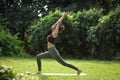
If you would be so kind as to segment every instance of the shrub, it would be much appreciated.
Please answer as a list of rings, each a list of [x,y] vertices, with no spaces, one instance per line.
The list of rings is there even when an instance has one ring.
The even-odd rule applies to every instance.
[[[31,30],[31,35],[30,39],[31,47],[33,50],[34,53],[35,51],[34,55],[35,54],[37,53],[35,52],[41,52],[45,50],[46,50],[46,37],[51,31],[51,26],[60,18],[63,13],[61,11],[57,10],[54,12],[48,12],[50,13],[46,16],[42,18],[36,23],[31,27],[30,32]],[[74,33],[75,33],[75,29],[76,29],[73,23],[73,17],[71,15],[67,15],[69,16],[64,20],[62,24],[65,25],[66,29],[63,33],[64,34],[60,34],[59,38],[57,40],[58,43],[57,44],[58,46],[57,47],[61,50],[59,51],[65,52],[69,52],[67,51],[71,52],[68,50],[73,50],[71,49],[75,47],[74,41],[77,39],[75,38],[77,38]],[[66,47],[68,46],[70,45],[70,46],[67,50]],[[71,46],[74,45],[73,47]]]
[[[99,56],[99,58],[106,59],[112,59],[112,57],[118,55],[116,54],[120,52],[120,46],[119,48],[120,42],[120,9],[119,9],[120,7],[117,7],[116,9],[112,11],[107,15],[104,16],[99,19],[99,23],[96,27],[96,36],[99,43],[96,47],[96,52],[97,50],[96,56]]]
[[[84,54],[87,55],[89,55],[85,53],[88,53],[88,48],[91,46],[88,46],[88,42],[90,41],[87,41],[88,33],[87,33],[90,28],[90,27],[94,27],[97,23],[99,18],[101,17],[102,11],[103,10],[92,9],[88,10],[84,10],[80,12],[79,10],[77,13],[75,13],[71,12],[70,15],[67,16],[63,22],[64,26],[65,24],[66,30],[61,34],[60,34],[58,39],[57,40],[57,47],[60,51],[61,52],[68,54],[71,54],[75,56],[73,57],[79,57]],[[45,50],[46,50],[46,39],[47,33],[48,35],[51,31],[51,26],[59,19],[62,14],[62,12],[58,10],[54,11],[56,12],[51,12],[46,16],[42,18],[30,28],[31,34],[30,40],[31,46],[31,47],[33,50],[33,52],[41,52]]]
[[[19,40],[17,36],[18,36],[18,34],[14,35],[11,35],[8,30],[1,28],[0,31],[0,46],[2,50],[2,55],[11,56],[17,56],[15,55],[20,56],[25,56],[25,53],[24,48],[22,44],[23,44],[21,40]]]
[[[33,23],[35,24],[31,26],[30,30],[31,36],[29,38],[31,48],[34,53],[35,51],[35,53],[32,54],[36,54],[36,52],[38,52],[44,51],[46,48],[45,49],[46,45],[46,35],[50,32],[51,28],[50,28],[60,16],[60,11],[56,11],[55,13],[50,12],[49,15],[39,19],[36,23]]]
[[[11,80],[15,78],[16,77],[16,73],[14,72],[12,67],[8,67],[5,65],[0,65],[0,80]]]
[[[84,10],[80,12],[79,10],[78,12],[74,14],[75,22],[79,23],[78,24],[77,27],[78,29],[77,36],[79,40],[79,42],[81,42],[80,46],[78,46],[79,48],[78,52],[80,52],[79,55],[84,56],[89,56],[93,53],[94,53],[93,49],[92,46],[93,48],[93,43],[91,43],[91,39],[93,42],[93,39],[94,35],[90,33],[94,33],[93,28],[98,24],[98,20],[102,15],[102,11],[104,10],[100,9],[98,9],[92,8],[94,9]]]

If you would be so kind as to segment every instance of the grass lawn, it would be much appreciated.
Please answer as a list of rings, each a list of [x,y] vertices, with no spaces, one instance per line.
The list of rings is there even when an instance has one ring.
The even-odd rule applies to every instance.
[[[107,61],[91,60],[81,60],[69,59],[65,59],[65,61],[74,65],[82,69],[83,71],[83,73],[87,73],[89,75],[87,76],[35,76],[40,78],[38,79],[38,78],[34,80],[38,80],[65,80],[120,80],[120,62],[114,61]],[[21,58],[5,57],[0,57],[0,64],[3,65],[12,66],[14,67],[14,71],[18,73],[23,73],[27,71],[32,72],[36,72],[37,70],[37,66],[35,57],[33,58]],[[63,66],[56,62],[55,60],[51,59],[46,59],[42,60],[42,72],[47,73],[75,73],[77,72],[69,68]],[[33,76],[32,74],[31,76]],[[32,78],[31,80],[33,80]]]

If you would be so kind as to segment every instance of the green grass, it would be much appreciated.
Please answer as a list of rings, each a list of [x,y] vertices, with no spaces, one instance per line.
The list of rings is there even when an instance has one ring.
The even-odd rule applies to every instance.
[[[38,80],[120,80],[120,62],[114,61],[107,61],[91,60],[81,60],[69,59],[65,59],[65,61],[74,65],[82,69],[83,71],[83,73],[87,73],[89,75],[87,76],[74,76],[76,77],[68,76],[42,76],[38,77],[41,78]],[[21,58],[5,57],[0,57],[0,64],[2,65],[13,66],[15,71],[18,73],[23,73],[27,71],[31,72],[35,72],[37,71],[37,67],[36,60],[35,58]],[[56,62],[55,60],[51,59],[46,59],[42,60],[42,72],[47,73],[75,73],[77,72],[69,68],[63,66]]]

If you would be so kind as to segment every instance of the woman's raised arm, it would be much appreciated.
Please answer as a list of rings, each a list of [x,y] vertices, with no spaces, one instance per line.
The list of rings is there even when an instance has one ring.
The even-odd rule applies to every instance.
[[[68,14],[68,12],[66,12],[66,14],[65,12],[59,20],[58,18],[58,21],[50,28],[55,29],[58,25],[58,28],[61,24],[63,20]]]

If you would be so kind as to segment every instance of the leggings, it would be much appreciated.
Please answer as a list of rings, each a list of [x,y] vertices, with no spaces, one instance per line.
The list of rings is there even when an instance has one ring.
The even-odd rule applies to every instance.
[[[74,70],[78,70],[78,68],[70,64],[66,63],[60,55],[58,51],[55,47],[54,45],[53,47],[49,48],[48,51],[45,52],[37,55],[37,61],[38,71],[41,71],[41,59],[44,58],[52,58],[56,60],[56,61],[64,66],[74,69]]]

